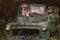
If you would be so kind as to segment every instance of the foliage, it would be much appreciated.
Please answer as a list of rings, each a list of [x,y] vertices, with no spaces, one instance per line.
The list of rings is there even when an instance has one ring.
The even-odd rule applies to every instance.
[[[54,37],[50,37],[50,40],[58,40]]]
[[[56,31],[57,35],[59,35],[60,37],[60,24],[56,27]]]
[[[6,29],[4,28],[6,28],[6,24],[10,22],[15,19],[17,14],[17,10],[18,6],[16,1],[10,0],[0,0],[1,1],[1,5],[0,8],[1,6],[0,11],[1,9],[0,14],[0,33],[1,31],[0,35],[2,38],[0,40],[3,40],[3,38],[6,38],[6,34],[4,33],[6,33]]]
[[[60,24],[57,26],[56,26],[54,31],[50,32],[54,35],[52,36],[51,36],[50,40],[60,40]],[[53,28],[53,29],[54,29],[54,28]]]

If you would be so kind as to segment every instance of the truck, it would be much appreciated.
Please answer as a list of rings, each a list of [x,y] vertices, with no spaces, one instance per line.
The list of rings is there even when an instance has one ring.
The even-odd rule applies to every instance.
[[[15,23],[8,23],[6,26],[7,39],[10,40],[48,40],[49,38],[49,31],[48,18],[46,10],[46,6],[42,4],[29,4],[29,11],[30,15],[29,13],[30,16],[28,17],[17,16],[20,14],[17,15],[16,19],[17,19]],[[18,11],[19,11],[19,10],[18,9]]]

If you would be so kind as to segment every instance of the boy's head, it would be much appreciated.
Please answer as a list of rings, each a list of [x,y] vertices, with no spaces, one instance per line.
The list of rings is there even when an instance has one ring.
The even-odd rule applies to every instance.
[[[22,9],[25,9],[23,10],[28,9],[29,5],[27,3],[23,3],[22,5]]]

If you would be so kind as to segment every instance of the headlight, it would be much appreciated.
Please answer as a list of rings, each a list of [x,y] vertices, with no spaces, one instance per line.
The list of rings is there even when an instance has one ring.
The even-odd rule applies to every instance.
[[[43,27],[40,28],[44,31],[47,30],[48,26],[48,22],[46,21],[42,22],[39,24]]]
[[[43,25],[42,28],[43,31],[47,30],[47,26]]]
[[[6,26],[6,30],[10,30],[11,24],[12,23],[8,23]]]

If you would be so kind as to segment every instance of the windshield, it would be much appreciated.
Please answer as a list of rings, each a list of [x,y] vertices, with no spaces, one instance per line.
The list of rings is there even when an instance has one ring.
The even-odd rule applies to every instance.
[[[36,4],[32,4],[30,5],[31,13],[33,13],[44,14],[45,14],[45,5]]]

